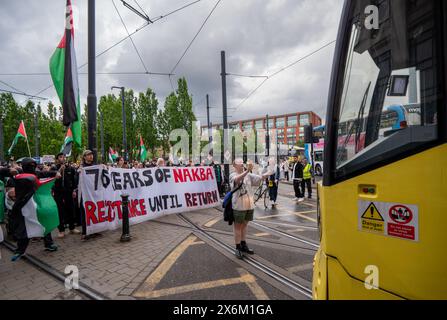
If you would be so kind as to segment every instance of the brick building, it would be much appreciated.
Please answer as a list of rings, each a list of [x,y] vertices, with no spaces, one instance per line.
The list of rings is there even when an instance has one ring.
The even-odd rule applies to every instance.
[[[269,115],[269,129],[277,129],[278,133],[278,141],[283,144],[291,146],[295,145],[298,142],[304,140],[304,126],[311,124],[315,127],[321,125],[322,121],[320,117],[312,111],[300,112],[280,115],[272,116]],[[261,118],[254,118],[252,119],[229,122],[229,128],[241,130],[241,131],[255,129],[266,129],[266,117]],[[223,127],[220,125],[213,125],[214,129]],[[201,127],[206,130],[206,125]]]

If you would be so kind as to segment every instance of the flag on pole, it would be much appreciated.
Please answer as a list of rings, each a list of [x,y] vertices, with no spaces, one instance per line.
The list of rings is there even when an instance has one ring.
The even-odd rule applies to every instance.
[[[147,156],[147,150],[145,146],[141,135],[140,138],[140,162],[144,162],[146,160]]]
[[[54,85],[61,103],[63,111],[63,124],[67,127],[71,127],[74,143],[80,148],[82,143],[81,138],[81,123],[80,100],[76,57],[74,47],[74,35],[73,14],[71,0],[67,0],[66,9],[66,22],[65,33],[56,50],[50,60],[50,71]]]
[[[35,186],[34,192],[27,202],[21,208],[22,216],[24,217],[25,229],[26,235],[28,238],[41,237],[50,233],[59,225],[58,209],[52,194],[51,190],[55,182],[55,178],[40,180],[34,175],[30,174],[20,174],[15,177],[16,180],[26,179],[27,180],[31,180]]]
[[[13,149],[16,145],[19,139],[22,138],[26,141],[27,141],[27,136],[23,120],[22,120],[20,124],[16,135],[12,143],[12,144],[8,150],[8,155],[11,155],[11,153]]]
[[[73,143],[73,136],[71,128],[68,128],[68,129],[64,142],[60,151],[60,152],[64,153],[64,155],[68,157],[71,156],[72,147]]]
[[[118,156],[118,152],[114,151],[110,146],[109,151],[109,161],[110,159],[111,163],[114,163],[115,162],[119,155]]]

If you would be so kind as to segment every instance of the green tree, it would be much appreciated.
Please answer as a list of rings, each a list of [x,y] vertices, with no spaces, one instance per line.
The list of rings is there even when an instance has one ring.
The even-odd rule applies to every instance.
[[[157,120],[158,111],[158,107],[159,103],[154,92],[149,87],[145,93],[140,93],[138,101],[135,107],[135,125],[137,133],[137,142],[140,134],[142,136],[146,146],[152,155],[155,153],[155,148],[161,145],[161,144],[158,138],[159,137],[158,130],[159,130]]]
[[[40,105],[37,106],[38,122],[39,129],[40,135],[40,145],[39,147],[40,151],[40,155],[55,155],[59,152],[65,138],[66,130],[63,125],[59,120],[57,116],[57,110],[54,106],[50,100],[47,107],[48,109],[48,115],[43,113]]]

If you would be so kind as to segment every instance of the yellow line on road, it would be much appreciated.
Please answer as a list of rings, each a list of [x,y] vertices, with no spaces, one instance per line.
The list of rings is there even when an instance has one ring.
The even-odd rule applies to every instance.
[[[316,210],[313,210],[301,212],[294,212],[289,210],[282,207],[281,207],[278,209],[291,213],[289,214],[295,215],[304,219],[306,219],[313,222],[317,222],[317,220],[313,218],[306,216],[303,214],[312,213],[316,213]]]
[[[312,207],[316,208],[317,206],[318,205],[311,204],[307,202],[301,202],[300,204]]]
[[[256,281],[255,277],[249,274],[245,274],[240,277],[228,279],[223,279],[182,286],[158,290],[154,291],[146,290],[142,292],[138,292],[133,296],[144,298],[155,298],[177,294],[185,293],[194,291],[226,286],[245,283],[250,284]]]
[[[152,291],[161,280],[171,268],[177,260],[189,246],[193,244],[197,238],[191,234],[190,236],[172,251],[163,261],[156,269],[145,281],[143,286],[145,291]]]
[[[307,263],[309,264],[300,265],[288,268],[286,269],[289,271],[293,273],[296,272],[308,270],[313,269],[313,263]]]
[[[294,214],[289,213],[287,214],[280,214],[272,215],[257,217],[257,220],[269,219],[271,218],[278,217],[291,216]]]
[[[310,217],[304,215],[300,213],[294,213],[295,215],[304,219],[306,219],[313,222],[317,222],[317,220]]]
[[[203,241],[197,241],[195,242],[194,242],[190,244],[191,246],[194,245],[198,245],[205,244],[205,242]]]
[[[269,300],[269,298],[267,294],[265,292],[258,284],[255,279],[255,281],[249,281],[245,282],[245,283],[258,300]],[[247,275],[248,275],[246,271],[242,269],[238,268],[237,269],[242,278],[243,277]]]
[[[289,212],[289,213],[284,214],[280,214],[265,216],[257,217],[257,220],[270,219],[268,218],[281,217],[288,216],[297,215],[297,213],[286,209],[285,208],[284,210],[282,206],[279,210]],[[300,213],[313,213],[317,212],[314,210],[310,210],[312,211],[305,211]],[[310,218],[308,217],[307,217],[305,218]]]
[[[257,237],[263,237],[271,235],[269,234],[271,233],[267,233],[263,232],[265,233],[257,233],[253,235]]]
[[[305,230],[301,228],[296,228],[298,229],[289,229],[285,231],[287,232],[300,232],[305,231]]]
[[[217,217],[206,223],[204,226],[208,228],[212,227],[212,226],[222,219],[222,217],[218,216],[220,217]]]

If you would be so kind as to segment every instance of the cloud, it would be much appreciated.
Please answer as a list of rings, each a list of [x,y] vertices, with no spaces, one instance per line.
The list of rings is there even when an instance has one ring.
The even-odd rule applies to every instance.
[[[227,71],[232,73],[258,75],[270,75],[290,63],[335,39],[343,1],[323,0],[319,1],[303,0],[222,0],[191,47],[175,70],[174,84],[179,77],[186,77],[198,117],[206,116],[204,95],[209,94],[211,105],[217,108],[213,111],[213,122],[220,122],[222,105],[220,51],[225,49]],[[0,73],[35,72],[48,72],[49,59],[60,39],[63,31],[65,4],[62,0],[22,1],[2,1],[0,13],[0,40],[2,47],[0,54]],[[312,110],[324,117],[334,47],[333,45],[270,79],[234,113],[231,121],[272,114],[279,114],[297,111]],[[218,0],[203,0],[198,3],[158,21],[135,34],[133,39],[149,71],[169,73],[175,65],[213,7]],[[155,92],[162,106],[165,98],[172,90],[169,78],[162,76],[151,76],[97,75],[97,97],[110,93],[110,87],[116,85],[132,88],[136,92],[144,91],[149,85]],[[111,0],[97,0],[96,5],[97,20],[96,25],[97,54],[127,35]],[[129,39],[97,59],[97,72],[142,72],[144,69]],[[87,1],[74,0],[78,23],[76,33],[76,47],[78,66],[87,61]],[[228,106],[235,107],[263,80],[228,76],[227,82]],[[30,77],[0,76],[0,79],[28,93],[35,94],[52,82],[49,76]],[[138,0],[141,7],[153,18],[163,15],[188,3],[188,0]],[[114,1],[129,31],[133,32],[144,24],[143,20],[122,5],[121,0]],[[86,75],[80,75],[81,102],[86,103],[88,85]],[[56,92],[52,88],[41,94],[57,103]],[[130,4],[136,6],[134,1],[128,0]],[[20,97],[15,97],[19,102],[24,100]],[[85,66],[81,71],[88,71]]]

